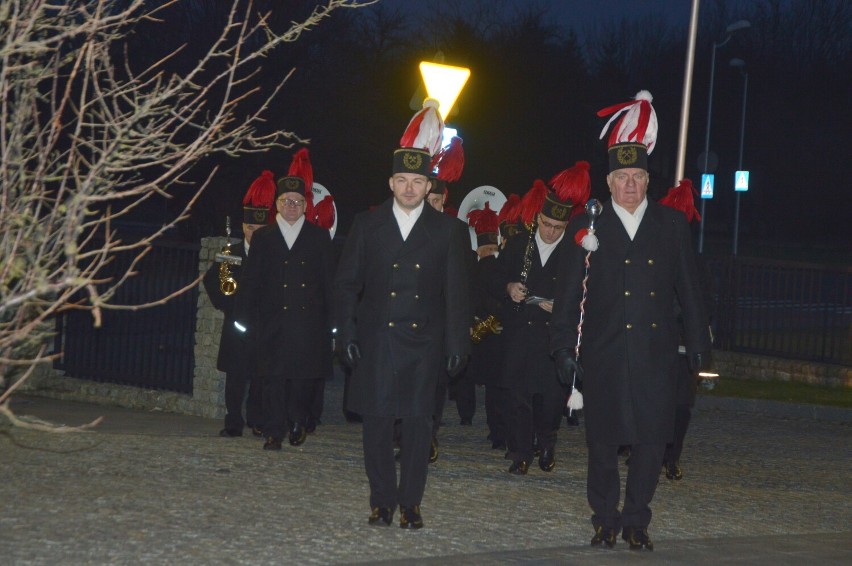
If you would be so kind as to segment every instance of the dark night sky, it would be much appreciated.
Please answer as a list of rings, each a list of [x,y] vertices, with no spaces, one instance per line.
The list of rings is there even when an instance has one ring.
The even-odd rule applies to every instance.
[[[450,205],[456,207],[470,189],[487,183],[505,192],[525,193],[534,178],[547,176],[581,158],[593,162],[595,198],[607,196],[599,170],[605,155],[597,135],[604,123],[593,116],[596,109],[629,99],[641,88],[652,92],[662,134],[653,158],[652,198],[658,198],[674,183],[685,54],[692,0],[383,0],[359,13],[380,10],[396,28],[386,29],[387,43],[357,35],[351,39],[327,22],[333,37],[356,42],[355,57],[340,56],[341,69],[322,60],[311,60],[301,41],[286,53],[302,62],[292,88],[284,91],[276,120],[309,139],[317,180],[329,189],[337,202],[342,234],[357,211],[386,197],[384,169],[374,165],[380,147],[392,147],[412,110],[407,106],[419,82],[415,62],[438,48],[445,51],[448,63],[469,65],[474,74],[459,102],[458,113],[448,121],[466,141],[466,172],[450,195]],[[808,0],[705,0],[700,3],[699,28],[683,176],[700,185],[699,155],[703,150],[706,126],[710,44],[726,24],[742,18],[753,20],[753,30],[736,36],[717,56],[710,150],[719,156],[714,200],[707,202],[707,227],[726,249],[734,218],[733,173],[737,159],[744,82],[728,63],[732,57],[743,57],[749,64],[748,115],[742,168],[752,170],[751,186],[742,203],[743,242],[779,241],[791,235],[785,227],[797,221],[800,199],[794,192],[804,177],[795,163],[805,154],[818,175],[817,189],[837,185],[825,151],[814,152],[805,137],[840,132],[848,83],[842,81],[843,52],[822,59],[813,56],[819,35],[813,26],[774,27],[766,14],[777,8],[791,15],[797,6],[807,17]],[[841,206],[837,192],[828,192],[826,202],[799,233],[789,238],[834,243],[845,238],[837,226],[827,222],[830,211]],[[380,86],[348,105],[332,79],[342,69],[354,69]],[[282,153],[278,162],[244,159],[221,184],[220,199],[231,189],[249,183],[254,168],[284,169],[290,157]],[[616,51],[610,61],[602,51],[609,36],[619,37],[627,47],[642,45],[642,33],[662,32],[660,45],[678,45],[677,52]],[[431,41],[427,24],[434,25],[436,13],[451,22],[472,22],[474,31],[438,35]],[[479,51],[479,38],[508,30],[511,50],[495,60],[493,45]],[[529,19],[544,26],[544,43],[520,41],[511,35],[512,29],[522,29]],[[298,86],[304,84],[317,96],[310,101],[339,100],[337,113],[307,103],[297,114],[285,110],[305,104]],[[340,124],[371,132],[355,152],[340,140]],[[586,57],[585,65],[561,58],[561,42],[571,30],[577,33],[579,48],[571,53]],[[524,122],[500,122],[500,117],[526,103],[532,90],[520,88],[541,82],[532,109],[523,106]],[[520,60],[529,44],[542,55],[539,66]],[[837,50],[848,44],[841,25],[831,30]],[[808,112],[790,112],[790,98],[776,95],[789,91]],[[217,232],[224,212],[218,204],[210,210]],[[588,71],[594,80],[575,85],[569,79]],[[512,144],[534,129],[537,143]],[[826,0],[822,24],[832,5],[841,6],[844,0]],[[639,56],[655,63],[629,67]],[[557,78],[542,74],[565,68]],[[799,73],[802,81],[790,83],[791,73]],[[213,230],[205,219],[201,232]],[[492,163],[492,155],[509,156]],[[828,77],[841,81],[828,87]],[[374,49],[380,65],[371,62]],[[545,137],[558,143],[540,144]],[[291,63],[285,57],[279,71]],[[333,41],[328,52],[335,58]],[[785,26],[792,20],[779,18]],[[350,182],[356,177],[358,190]]]
[[[670,25],[688,27],[692,2],[688,0],[505,0],[489,0],[488,5],[496,10],[514,11],[523,10],[529,7],[540,8],[553,16],[555,23],[565,29],[572,29],[582,37],[584,29],[605,24],[623,17],[633,18],[642,18],[647,16],[664,17]],[[413,13],[423,13],[439,5],[443,4],[442,0],[381,0],[381,4],[390,9],[402,8]],[[463,7],[473,5],[482,0],[456,0],[451,4]],[[735,0],[724,0],[727,5],[736,5]]]

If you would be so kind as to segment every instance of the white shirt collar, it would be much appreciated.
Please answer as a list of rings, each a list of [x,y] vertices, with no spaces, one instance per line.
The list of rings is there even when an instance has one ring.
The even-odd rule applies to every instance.
[[[554,249],[561,241],[565,234],[564,232],[560,235],[558,239],[551,244],[545,243],[536,229],[535,238],[542,266],[546,264]]]
[[[392,207],[393,213],[399,227],[403,240],[406,240],[416,222],[423,212],[425,201],[421,201],[418,207],[412,210],[408,213],[398,205],[394,198]]]
[[[611,202],[613,209],[623,224],[631,240],[634,238],[648,205],[647,196],[637,207],[635,211],[631,213],[627,210],[619,205],[613,199]]]
[[[291,225],[279,214],[276,214],[276,221],[288,247],[291,250],[305,222],[305,216],[301,215],[299,219]]]

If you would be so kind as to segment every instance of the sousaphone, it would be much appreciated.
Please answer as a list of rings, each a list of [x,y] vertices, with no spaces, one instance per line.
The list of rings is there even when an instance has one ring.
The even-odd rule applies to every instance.
[[[487,201],[491,210],[498,214],[507,199],[505,195],[498,189],[492,186],[484,185],[471,190],[464,198],[461,203],[458,210],[457,217],[467,224],[468,220],[467,216],[470,211],[484,209]],[[469,230],[471,241],[471,245],[474,252],[477,248],[477,237],[473,228],[469,226]]]
[[[312,185],[313,203],[315,208],[326,196],[332,196],[326,187],[314,181]],[[332,199],[332,203],[334,214],[333,223],[330,227],[326,227],[329,231],[331,239],[333,239],[338,225],[338,214],[336,205]]]

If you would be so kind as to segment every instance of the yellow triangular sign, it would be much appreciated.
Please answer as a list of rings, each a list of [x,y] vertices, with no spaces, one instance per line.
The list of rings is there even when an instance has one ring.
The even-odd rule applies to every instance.
[[[445,121],[470,75],[470,69],[422,61],[419,65],[428,96],[439,100],[439,112]]]

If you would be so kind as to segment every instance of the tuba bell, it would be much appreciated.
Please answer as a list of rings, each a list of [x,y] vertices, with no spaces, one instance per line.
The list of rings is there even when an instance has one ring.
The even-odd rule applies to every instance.
[[[231,241],[230,236],[231,232],[229,215],[226,219],[226,242],[220,252],[216,254],[215,260],[219,263],[219,287],[221,292],[226,296],[230,296],[236,293],[238,285],[236,280],[233,276],[230,265],[241,265],[241,257],[233,255],[231,249]]]
[[[484,208],[486,203],[489,203],[491,209],[499,214],[500,210],[507,199],[503,192],[495,187],[488,185],[483,185],[472,190],[465,196],[458,208],[457,217],[468,225],[468,214],[471,210]],[[472,249],[476,252],[477,246],[477,239],[476,234],[473,228],[469,226],[469,231]]]

